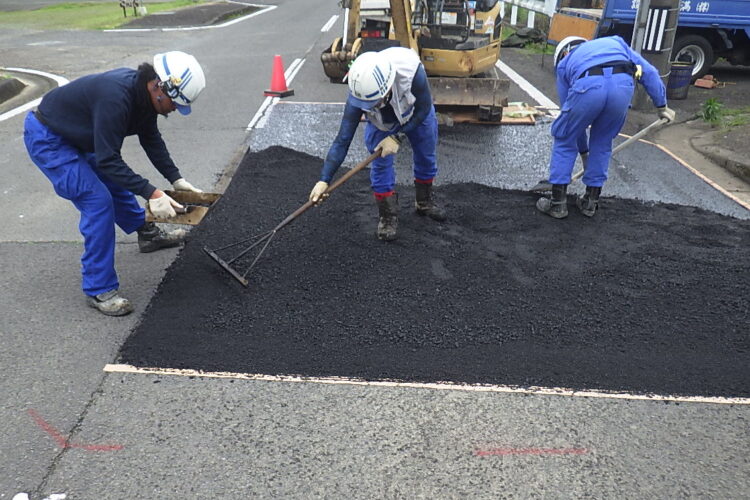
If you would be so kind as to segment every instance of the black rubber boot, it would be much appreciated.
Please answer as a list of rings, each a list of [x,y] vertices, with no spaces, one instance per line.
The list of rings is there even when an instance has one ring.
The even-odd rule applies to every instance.
[[[137,230],[138,234],[138,244],[140,253],[148,253],[165,248],[170,248],[180,245],[185,239],[187,232],[182,229],[178,229],[167,232],[162,230],[154,222],[147,222],[141,228]]]
[[[555,218],[559,219],[567,217],[568,213],[567,204],[567,184],[553,184],[551,198],[540,198],[536,204],[537,209]]]
[[[446,220],[447,218],[445,211],[436,204],[432,195],[432,184],[430,184],[415,182],[415,202],[416,212],[420,215],[426,215],[432,219],[441,222]]]
[[[377,238],[384,241],[391,241],[395,240],[397,236],[398,216],[398,199],[396,193],[391,196],[377,200],[379,215],[379,220],[377,230]]]
[[[598,207],[600,192],[601,194],[601,187],[588,187],[587,185],[585,194],[581,197],[577,198],[576,203],[581,213],[586,216],[593,217]]]

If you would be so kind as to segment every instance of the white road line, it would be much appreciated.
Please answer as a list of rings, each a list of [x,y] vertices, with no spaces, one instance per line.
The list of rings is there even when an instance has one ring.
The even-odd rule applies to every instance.
[[[255,128],[264,128],[271,110],[273,106],[281,99],[277,97],[268,96],[263,102],[246,128],[246,132],[248,132]],[[290,65],[285,72],[285,79],[288,86],[291,83],[297,73],[304,63],[305,59],[296,58]]]
[[[338,19],[340,15],[333,15],[321,29],[321,32],[328,32]]]
[[[501,61],[498,61],[495,66],[513,81],[524,91],[541,106],[550,110],[557,110],[560,108],[557,105],[529,82],[511,68]]]
[[[720,404],[750,405],[750,398],[734,398],[693,396],[645,395],[600,391],[580,391],[564,388],[531,387],[525,388],[500,385],[479,385],[457,384],[445,382],[425,383],[386,381],[375,381],[338,377],[318,377],[278,376],[229,372],[204,372],[200,370],[141,367],[123,364],[106,364],[103,371],[110,373],[121,373],[167,375],[193,377],[222,378],[277,382],[284,382],[383,387],[395,387],[473,392],[483,392],[561,396],[654,401],[663,401]]]
[[[249,15],[234,19],[218,25],[171,28],[135,28],[131,29],[123,28],[102,30],[105,32],[141,32],[160,31],[164,32],[175,31],[189,31],[222,28],[238,23],[278,8],[274,5],[254,4],[233,1],[231,2],[254,7],[262,7],[262,9]]]
[[[68,83],[70,81],[63,77],[49,73],[36,70],[29,69],[8,67],[2,68],[0,66],[0,70],[15,72],[32,74],[51,79],[57,82],[58,86],[62,86]],[[0,122],[22,113],[37,106],[41,101],[42,97],[36,99],[0,115]]]

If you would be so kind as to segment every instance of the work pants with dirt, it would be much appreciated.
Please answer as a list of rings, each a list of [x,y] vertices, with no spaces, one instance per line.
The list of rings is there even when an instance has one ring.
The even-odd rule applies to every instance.
[[[405,134],[409,140],[413,153],[413,172],[415,180],[430,183],[437,174],[437,151],[438,129],[434,106],[422,123],[416,128]],[[376,196],[387,196],[394,192],[396,177],[394,166],[395,155],[389,155],[385,157],[378,157],[371,163],[370,172],[371,185]],[[373,153],[377,145],[386,137],[393,134],[381,130],[368,122],[364,134],[365,143],[369,152]]]
[[[550,183],[555,184],[569,184],[577,155],[588,150],[589,154],[587,167],[582,179],[584,185],[592,187],[601,187],[607,179],[608,168],[612,150],[612,141],[620,131],[625,121],[634,90],[634,78],[626,73],[611,74],[612,68],[606,68],[603,75],[582,76],[572,85],[561,108],[561,113],[552,125],[551,132],[554,138],[554,142],[550,166]],[[588,145],[586,139],[586,129],[590,126]]]
[[[72,202],[80,213],[79,229],[84,239],[84,252],[81,259],[82,269],[82,288],[85,295],[94,296],[120,287],[115,269],[115,223],[129,235],[145,223],[145,212],[132,193],[116,185],[98,172],[94,154],[82,152],[37,120],[32,111],[26,116],[24,138],[27,150],[32,160],[52,184],[57,195]]]

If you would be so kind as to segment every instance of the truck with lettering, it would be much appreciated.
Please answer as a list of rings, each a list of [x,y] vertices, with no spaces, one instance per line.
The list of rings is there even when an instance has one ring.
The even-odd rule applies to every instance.
[[[750,0],[680,0],[678,21],[670,60],[693,64],[693,79],[703,76],[718,59],[722,58],[734,65],[750,65]],[[550,43],[558,43],[567,36],[575,35],[590,39],[604,36],[619,35],[630,41],[640,0],[559,0],[551,22],[548,38]],[[663,50],[663,29],[668,24],[666,16],[674,14],[666,9],[649,11],[649,18],[642,49]]]

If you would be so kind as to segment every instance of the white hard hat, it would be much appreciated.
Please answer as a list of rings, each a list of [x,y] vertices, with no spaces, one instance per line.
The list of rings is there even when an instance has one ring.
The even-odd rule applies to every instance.
[[[190,105],[194,102],[205,87],[205,77],[201,66],[193,56],[179,51],[171,51],[154,56],[154,68],[161,81],[162,90],[173,100],[181,114],[186,115],[191,112]]]
[[[347,75],[350,94],[349,102],[366,111],[372,109],[390,90],[395,79],[395,70],[387,58],[378,52],[365,52],[357,57],[352,64]]]
[[[579,36],[568,36],[559,42],[556,47],[554,54],[554,66],[557,67],[559,63],[563,58],[563,57],[569,53],[572,48],[583,43],[588,40],[584,38]]]

